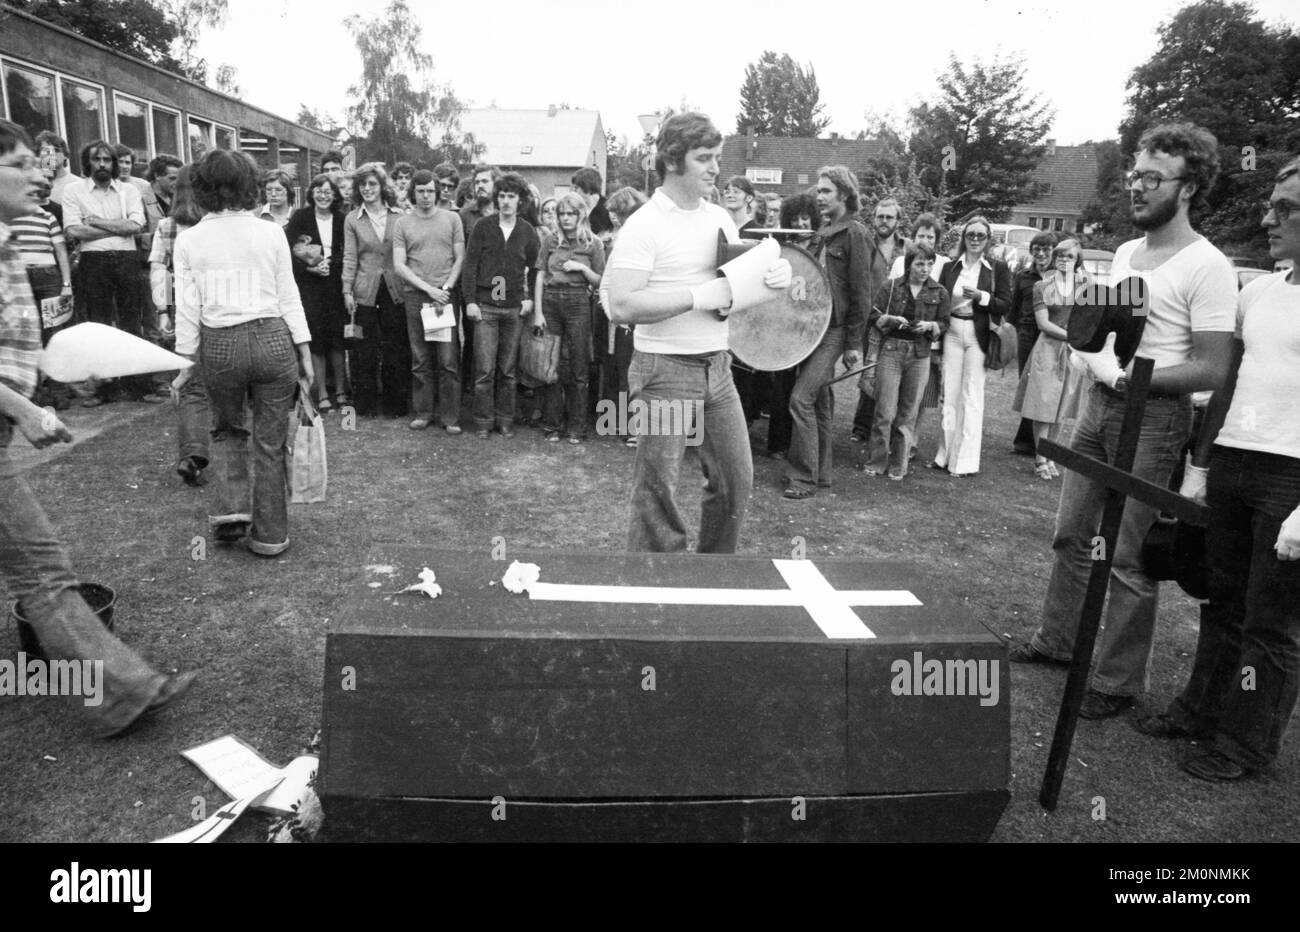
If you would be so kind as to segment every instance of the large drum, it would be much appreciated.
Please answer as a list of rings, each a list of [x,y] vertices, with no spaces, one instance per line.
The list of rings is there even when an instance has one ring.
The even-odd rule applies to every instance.
[[[781,256],[790,262],[793,274],[790,287],[784,292],[775,292],[761,303],[730,314],[730,348],[737,360],[752,369],[763,371],[777,371],[790,368],[805,360],[819,344],[830,324],[832,313],[831,291],[825,273],[810,253],[800,246],[786,243],[781,245]],[[754,244],[727,244],[719,246],[719,266]]]

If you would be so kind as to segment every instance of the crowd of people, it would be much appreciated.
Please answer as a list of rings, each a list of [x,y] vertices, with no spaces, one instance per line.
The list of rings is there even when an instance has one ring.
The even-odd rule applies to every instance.
[[[832,486],[833,377],[861,369],[852,433],[864,475],[904,481],[912,465],[924,411],[938,410],[935,453],[922,461],[959,479],[980,474],[990,333],[1009,321],[1019,334],[1016,450],[1034,456],[1036,477],[1063,481],[1041,627],[1010,655],[1015,662],[1061,664],[1070,658],[1105,492],[1096,482],[1058,469],[1037,445],[1047,437],[1106,461],[1114,459],[1131,358],[1073,352],[1066,341],[1070,317],[1086,278],[1079,239],[1042,232],[1031,241],[1029,263],[1013,270],[997,253],[984,216],[962,218],[948,256],[941,219],[925,212],[905,223],[895,198],[864,204],[852,170],[826,165],[810,190],[783,199],[760,195],[745,176],[720,176],[721,134],[702,113],[669,118],[658,137],[656,168],[663,182],[650,198],[628,187],[604,197],[599,171],[578,170],[568,192],[546,198],[520,174],[485,166],[363,164],[349,173],[339,152],[326,153],[295,205],[295,178],[230,151],[211,151],[191,166],[162,154],[136,179],[133,152],[100,140],[83,148],[77,178],[62,140],[44,133],[32,144],[11,124],[0,131],[4,170],[31,180],[32,204],[6,207],[6,275],[21,276],[39,316],[29,320],[7,303],[0,338],[0,418],[40,445],[64,438],[61,423],[32,412],[129,398],[159,404],[169,392],[179,401],[178,474],[197,487],[211,474],[213,536],[271,558],[290,546],[283,466],[288,415],[297,396],[324,412],[407,419],[409,428],[512,438],[521,426],[538,427],[546,442],[586,442],[597,401],[617,396],[698,404],[704,493],[696,551],[735,552],[753,485],[753,425],[767,420],[766,453],[783,461],[784,498],[800,502]],[[1269,766],[1300,689],[1300,423],[1293,414],[1297,284],[1292,271],[1262,278],[1239,295],[1229,261],[1191,226],[1190,212],[1218,173],[1216,140],[1190,123],[1148,130],[1126,181],[1140,238],[1118,248],[1112,275],[1142,277],[1151,299],[1137,352],[1156,361],[1133,472],[1209,504],[1209,588],[1192,680],[1167,713],[1135,722],[1145,735],[1214,739],[1182,765],[1196,777],[1232,781]],[[728,322],[741,286],[717,274],[717,235],[737,244],[771,226],[807,250],[826,274],[832,317],[822,340],[796,368],[774,373],[752,371],[728,352]],[[1130,500],[1119,535],[1102,638],[1082,716],[1106,719],[1127,710],[1148,686],[1159,588],[1143,566],[1142,546],[1159,512]],[[40,383],[33,362],[40,343],[74,320],[94,320],[173,347],[199,364],[173,377],[134,377],[88,387]],[[687,439],[651,430],[619,439],[634,447],[629,550],[686,551],[690,535],[675,499]],[[10,583],[53,635],[71,655],[103,639],[48,579],[72,578],[65,559]],[[1275,258],[1300,259],[1300,160],[1284,168],[1263,217]],[[161,678],[127,651],[116,725],[171,700],[189,681]],[[520,341],[547,333],[561,342],[557,381],[528,387],[519,376]],[[6,561],[46,526],[21,479],[4,478],[7,509],[28,514],[20,533],[7,524]],[[789,287],[791,264],[781,258],[753,272],[758,290]],[[1212,398],[1193,437],[1193,395]],[[1251,689],[1240,688],[1243,663],[1253,672]]]

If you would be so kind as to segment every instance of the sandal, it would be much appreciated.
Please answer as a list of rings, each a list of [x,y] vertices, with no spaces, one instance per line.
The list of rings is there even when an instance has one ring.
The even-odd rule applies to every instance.
[[[1049,480],[1053,478],[1053,474],[1048,461],[1042,457],[1036,460],[1034,472],[1037,477],[1043,480]]]
[[[546,432],[545,437],[546,442],[557,443],[560,441],[560,436],[559,431],[551,430]]]
[[[1059,478],[1060,474],[1054,461],[1049,460],[1047,464],[1052,477],[1053,478]]]
[[[804,500],[815,496],[815,491],[813,490],[790,486],[785,489],[782,494],[784,498],[792,500]]]
[[[328,398],[323,398],[316,403],[316,408],[319,413],[328,413],[334,410],[334,406]]]

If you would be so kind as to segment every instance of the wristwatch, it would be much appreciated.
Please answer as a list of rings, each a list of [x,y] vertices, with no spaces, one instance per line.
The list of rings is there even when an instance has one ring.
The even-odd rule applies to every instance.
[[[1129,382],[1127,375],[1121,375],[1116,381],[1113,387],[1113,390],[1121,394],[1127,393],[1126,392]]]

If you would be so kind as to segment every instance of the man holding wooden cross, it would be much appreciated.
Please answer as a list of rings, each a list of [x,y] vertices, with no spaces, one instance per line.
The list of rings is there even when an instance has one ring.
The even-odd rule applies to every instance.
[[[1166,488],[1191,430],[1191,393],[1220,388],[1228,371],[1235,322],[1236,284],[1232,267],[1224,255],[1191,227],[1189,210],[1211,186],[1219,170],[1216,139],[1206,129],[1190,124],[1166,124],[1149,129],[1140,139],[1134,170],[1125,175],[1134,223],[1146,236],[1120,245],[1112,266],[1113,281],[1136,275],[1145,282],[1147,319],[1136,353],[1155,361],[1133,469],[1134,475]],[[1079,711],[1084,719],[1108,718],[1129,709],[1147,685],[1158,601],[1158,586],[1142,566],[1142,545],[1159,510],[1131,498],[1126,505],[1114,553],[1104,625],[1095,657],[1090,688]],[[1053,544],[1055,560],[1044,604],[1042,624],[1029,642],[1015,647],[1009,656],[1015,662],[1069,664],[1093,560],[1103,558],[1098,528],[1106,496],[1105,486],[1070,471],[1063,482]],[[1126,376],[1112,350],[1086,359],[1095,382],[1087,392],[1071,443],[1073,450],[1113,463],[1125,407]]]

